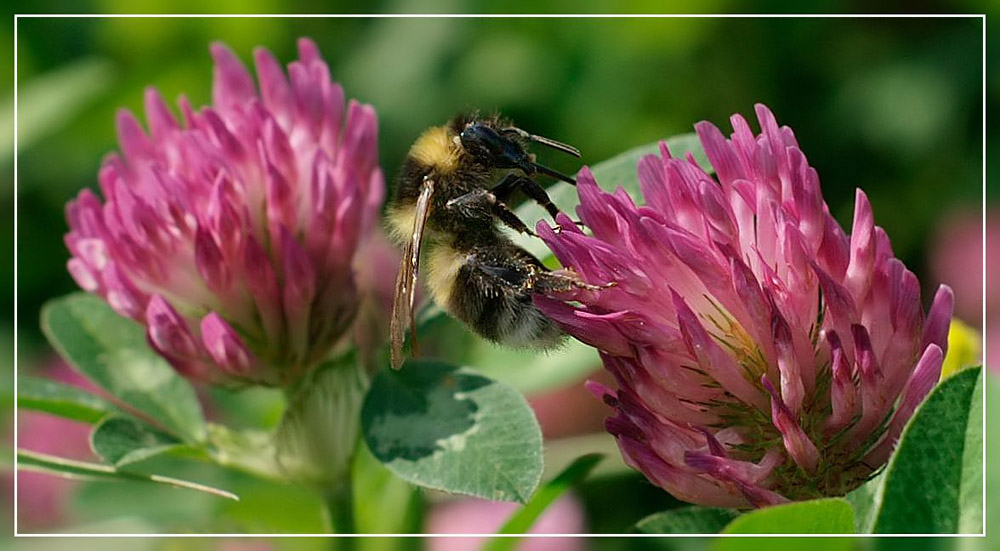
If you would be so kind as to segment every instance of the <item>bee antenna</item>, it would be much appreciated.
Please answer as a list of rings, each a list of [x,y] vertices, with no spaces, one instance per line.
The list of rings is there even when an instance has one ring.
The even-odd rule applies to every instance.
[[[535,135],[516,127],[509,127],[499,130],[503,134],[516,134],[522,138],[577,157],[581,157],[580,151],[576,148],[558,141],[538,135]]]

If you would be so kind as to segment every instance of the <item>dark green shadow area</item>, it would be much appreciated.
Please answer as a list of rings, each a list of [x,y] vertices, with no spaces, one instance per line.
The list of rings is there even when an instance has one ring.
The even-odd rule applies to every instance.
[[[465,394],[495,383],[490,379],[467,372],[460,372],[453,366],[428,360],[411,360],[399,371],[386,371],[376,377],[362,411],[363,422],[369,429],[366,433],[366,440],[373,454],[384,463],[399,459],[414,461],[444,449],[440,442],[456,435],[464,434],[474,426],[479,406]]]

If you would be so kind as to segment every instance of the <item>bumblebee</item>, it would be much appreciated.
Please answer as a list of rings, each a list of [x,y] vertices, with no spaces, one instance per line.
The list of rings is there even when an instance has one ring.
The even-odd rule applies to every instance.
[[[428,265],[428,286],[435,303],[487,340],[513,347],[551,348],[559,343],[564,333],[532,304],[533,292],[568,290],[575,286],[589,288],[569,270],[549,271],[536,257],[513,243],[500,227],[500,223],[518,232],[535,235],[506,205],[516,189],[544,207],[553,218],[559,213],[542,186],[531,177],[541,174],[575,185],[574,178],[539,164],[526,148],[532,142],[578,157],[581,153],[571,146],[521,130],[498,116],[483,118],[473,115],[458,115],[445,125],[429,128],[413,144],[397,178],[396,195],[387,212],[391,232],[404,249],[395,288],[392,317],[390,322],[392,365],[397,370],[404,362],[403,345],[407,328],[414,332],[411,339],[415,348],[414,297],[422,248]]]

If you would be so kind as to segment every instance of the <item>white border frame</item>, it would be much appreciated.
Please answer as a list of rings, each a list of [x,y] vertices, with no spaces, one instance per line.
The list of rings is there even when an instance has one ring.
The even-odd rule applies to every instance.
[[[935,537],[986,538],[986,394],[984,386],[982,410],[984,431],[982,455],[984,468],[983,485],[983,532],[979,534],[747,534],[611,534],[596,533],[503,535],[491,533],[463,534],[356,534],[208,533],[202,534],[172,533],[137,534],[112,534],[18,533],[17,435],[18,428],[17,387],[18,367],[18,303],[17,299],[18,263],[17,231],[18,213],[17,173],[18,165],[18,20],[36,18],[283,18],[295,19],[316,18],[388,19],[395,18],[475,18],[479,19],[530,18],[605,18],[610,19],[633,18],[802,18],[977,18],[982,20],[982,217],[983,263],[982,274],[984,303],[982,309],[983,351],[983,378],[987,377],[985,363],[987,355],[986,345],[987,323],[985,298],[987,281],[986,264],[986,154],[986,95],[987,91],[986,70],[986,14],[494,14],[224,14],[15,14],[13,40],[14,156],[13,160],[14,178],[14,351],[14,469],[13,528],[15,537],[94,538],[154,538],[158,537],[193,538],[227,537],[242,538],[348,537],[465,538],[546,538],[585,537],[598,538],[619,537],[636,538],[803,537],[874,538],[887,537]]]

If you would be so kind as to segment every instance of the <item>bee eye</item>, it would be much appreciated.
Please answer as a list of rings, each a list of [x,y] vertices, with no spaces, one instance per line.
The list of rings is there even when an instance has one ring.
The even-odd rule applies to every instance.
[[[503,153],[505,147],[503,138],[497,133],[491,129],[480,124],[471,124],[461,132],[460,137],[463,147],[474,152],[480,151],[485,152],[491,155],[498,155]]]

